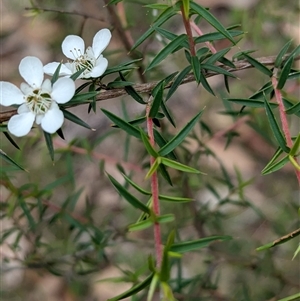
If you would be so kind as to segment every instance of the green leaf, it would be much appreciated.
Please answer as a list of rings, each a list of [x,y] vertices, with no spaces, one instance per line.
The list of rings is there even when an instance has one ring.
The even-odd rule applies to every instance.
[[[186,76],[191,70],[191,66],[189,65],[179,73],[175,80],[170,88],[166,97],[166,101],[170,98],[181,84],[184,79]]]
[[[194,39],[195,44],[208,42],[212,42],[218,40],[220,40],[226,38],[222,33],[217,32],[213,32],[211,33],[205,34]],[[238,36],[244,34],[244,32],[243,31],[233,30],[228,30],[228,31],[232,37]]]
[[[295,156],[299,155],[300,143],[300,135],[299,133],[290,151],[289,155],[294,156]]]
[[[144,220],[128,226],[128,230],[129,232],[140,231],[148,228],[152,226],[154,222],[153,220],[149,219],[145,220]]]
[[[289,75],[294,59],[294,56],[290,56],[289,58],[284,65],[281,71],[281,72],[280,76],[278,80],[277,89],[279,89],[279,90],[283,88]]]
[[[175,38],[179,36],[171,32],[160,27],[155,27],[155,31],[156,31],[164,37],[171,41],[175,39]],[[187,40],[181,45],[185,48],[188,49],[189,49],[189,44]]]
[[[247,50],[243,51],[240,51],[236,53],[232,56],[232,60],[235,61],[244,59],[244,55],[245,53],[248,54],[256,52],[258,50]]]
[[[194,201],[194,199],[181,197],[175,197],[171,196],[159,195],[159,199],[162,201],[164,201],[176,203],[184,203]]]
[[[147,151],[152,157],[157,158],[159,156],[157,152],[155,150],[150,143],[149,139],[148,137],[142,129],[140,129],[140,133],[141,135],[142,141]]]
[[[217,60],[226,66],[231,67],[229,68],[233,68],[235,69],[236,67],[234,63],[230,60],[224,57],[220,58],[219,60]]]
[[[136,285],[135,285],[131,288],[125,292],[113,298],[106,300],[109,301],[117,301],[134,295],[143,290],[150,285],[151,282],[154,275],[155,274],[150,274],[146,279]]]
[[[239,99],[229,98],[225,98],[226,101],[228,101],[236,103],[243,106],[252,107],[256,108],[265,107],[265,103],[264,100],[250,99]],[[278,106],[278,104],[274,103],[269,103],[272,108],[274,108]]]
[[[284,151],[288,153],[289,152],[289,148],[287,147],[285,139],[279,127],[272,110],[270,105],[266,98],[264,99],[265,103],[265,106],[266,112],[273,134],[279,145]]]
[[[156,86],[152,89],[151,94],[154,98],[159,91],[162,85],[164,90],[165,86],[169,84],[178,73],[179,72],[175,72],[173,73],[172,73],[158,82]]]
[[[300,165],[299,164],[293,156],[290,155],[288,156],[290,161],[292,164],[296,169],[296,170],[300,171]]]
[[[283,99],[284,105],[287,109],[288,110],[295,106],[294,103],[293,103],[286,98],[284,97],[281,99]],[[293,114],[294,114],[299,117],[300,117],[300,111],[299,111],[295,108],[294,107]]]
[[[171,124],[175,127],[176,127],[175,122],[165,102],[163,100],[161,103],[161,108],[166,117]]]
[[[135,43],[131,49],[131,51],[132,51],[145,41],[155,30],[155,27],[159,27],[173,16],[176,14],[179,9],[179,5],[176,5],[169,7],[161,13],[152,25]]]
[[[130,87],[135,84],[134,82],[122,81],[114,80],[116,81],[110,82],[107,84],[107,88],[111,89],[114,88],[121,88]]]
[[[294,71],[290,73],[288,77],[288,80],[297,79],[299,79],[300,77],[300,71]]]
[[[243,53],[243,55],[246,59],[252,66],[260,71],[270,77],[273,75],[272,71],[269,69],[264,65],[252,57],[248,55],[245,53]]]
[[[145,190],[139,186],[135,183],[129,178],[124,174],[123,175],[123,176],[128,183],[136,189],[136,190],[145,195],[150,195],[153,194],[149,191]]]
[[[277,301],[298,301],[300,298],[300,293],[296,293],[296,294],[283,298]]]
[[[292,239],[293,239],[299,235],[300,235],[300,228],[296,230],[295,230],[292,232],[277,239],[271,243],[269,243],[258,248],[255,250],[259,251],[271,248],[278,245],[282,244]]]
[[[143,117],[140,117],[130,121],[126,121],[130,124],[133,125],[137,125],[142,123],[146,121],[147,117],[146,119],[146,116],[141,116]],[[112,125],[112,127],[118,128],[120,127],[116,125]],[[163,113],[162,115],[164,116]],[[157,116],[156,118],[158,118]]]
[[[205,76],[203,74],[200,79],[202,86],[210,93],[215,96],[215,95],[208,82]]]
[[[207,61],[205,61],[205,64],[212,65],[218,61],[222,58],[228,53],[231,48],[226,48],[224,49],[223,49],[214,54],[210,57],[209,57]]]
[[[128,85],[124,87],[124,88],[127,93],[128,94],[135,100],[139,103],[142,104],[146,104],[146,102],[144,102],[143,98],[138,94],[132,86]],[[120,78],[123,80],[121,81],[126,81],[126,80],[121,72],[119,72]]]
[[[163,165],[159,165],[158,170],[158,171],[168,183],[171,186],[173,186],[173,184],[170,176],[165,166]]]
[[[198,4],[194,2],[191,2],[190,4],[190,8],[194,10],[195,12],[201,16],[209,23],[219,32],[228,39],[235,45],[236,44],[232,36],[231,35],[221,23],[206,9]]]
[[[187,241],[182,243],[178,243],[171,246],[170,251],[174,252],[183,253],[188,252],[206,247],[207,246],[212,242],[218,240],[225,241],[230,240],[233,238],[230,236],[213,236],[209,237],[203,238],[202,239],[191,241]]]
[[[296,256],[300,253],[300,243],[299,245],[294,253],[292,260],[294,260]],[[0,243],[1,243],[1,242],[0,241]]]
[[[52,85],[58,80],[61,67],[62,63],[60,63],[56,69],[51,79],[51,83]]]
[[[276,151],[274,155],[273,155],[271,159],[265,167],[264,169],[269,168],[269,166],[270,166],[279,158],[282,153],[283,155],[283,150],[279,147]]]
[[[113,5],[114,3],[114,5],[122,1],[123,0],[112,0],[105,6],[109,5]]]
[[[131,65],[139,62],[143,59],[141,58],[139,58],[137,59],[122,63],[118,65],[107,69],[103,75],[100,77],[103,78],[105,76],[122,71],[128,71],[139,68],[136,66],[131,66]]]
[[[200,82],[202,73],[201,75],[201,67],[200,62],[197,56],[191,56],[191,64],[195,78],[195,79],[198,85]]]
[[[163,60],[171,53],[183,43],[187,38],[188,37],[184,34],[183,34],[181,35],[180,35],[169,43],[166,47],[161,50],[154,58],[146,69],[145,72],[148,71],[153,68],[157,65]]]
[[[88,129],[93,130],[95,130],[90,127],[90,126],[78,117],[70,112],[61,108],[61,112],[62,111],[65,118],[71,121]]]
[[[85,67],[81,69],[70,76],[70,77],[74,82],[86,69],[86,67]]]
[[[12,159],[4,152],[0,149],[0,157],[1,157],[7,162],[11,164],[16,167],[16,168],[21,170],[26,171],[26,170]]]
[[[152,4],[148,4],[143,6],[149,8],[153,9],[164,10],[170,7],[168,4],[156,3]]]
[[[299,102],[294,105],[293,105],[286,110],[286,113],[289,114],[294,114],[298,112],[300,112],[300,100]]]
[[[107,175],[109,179],[112,183],[121,196],[125,198],[132,206],[141,210],[146,213],[150,214],[150,209],[145,205],[128,192],[128,190],[119,183],[111,176],[108,173]]]
[[[238,78],[235,75],[220,67],[204,63],[201,65],[203,70],[204,69],[210,70],[219,74],[223,74],[233,78]]]
[[[207,58],[210,56],[210,52],[209,48],[205,47],[201,47],[203,48],[198,49],[196,54],[200,61],[201,62],[202,62]]]
[[[150,285],[147,298],[147,301],[152,301],[153,299],[154,294],[157,286],[159,282],[159,274],[157,273],[155,273]],[[150,271],[154,265],[152,262],[154,260],[151,260],[151,266]],[[155,270],[155,269],[156,268],[152,269]]]
[[[179,170],[185,172],[192,173],[203,174],[205,174],[191,167],[185,165],[176,161],[171,160],[163,157],[161,157],[161,163],[165,165],[174,169]]]
[[[189,18],[190,4],[190,0],[182,0],[184,17],[187,21]]]
[[[170,272],[171,268],[170,265],[170,261],[169,252],[171,247],[174,243],[175,236],[175,232],[176,231],[172,230],[169,235],[165,246],[163,251],[163,255],[160,270],[160,281],[162,282],[166,282],[169,280],[170,276]],[[170,300],[174,300],[173,298],[171,299],[170,297]]]
[[[154,137],[155,141],[161,149],[165,144],[166,146],[167,142],[164,138],[158,131],[154,129]],[[176,160],[177,158],[174,152],[173,151],[171,152],[166,156],[169,157],[171,159],[172,159]]]
[[[9,134],[7,131],[7,125],[4,125],[4,127],[0,127],[1,130],[0,131],[3,130],[3,133],[5,136],[13,146],[19,150],[20,150],[19,146],[17,144]]]
[[[270,164],[268,163],[266,167],[263,169],[261,173],[264,175],[269,174],[276,171],[280,169],[289,162],[289,156],[287,155],[280,160],[274,163]]]
[[[166,214],[164,215],[156,216],[156,221],[161,224],[164,223],[173,222],[175,220],[175,216],[172,214]]]
[[[88,113],[90,113],[91,109],[96,113],[97,109],[96,100],[96,95],[90,98],[91,101],[89,102]],[[95,92],[96,90],[96,86],[94,82],[89,86],[89,92]]]
[[[48,132],[43,131],[47,147],[51,158],[52,162],[54,161],[54,151],[52,138],[51,134],[47,133]]]
[[[201,110],[193,119],[189,121],[185,127],[174,137],[163,147],[158,152],[160,156],[165,156],[175,149],[186,137],[191,130],[197,122],[202,114],[203,112],[203,110]]]
[[[292,42],[292,40],[291,40],[287,42],[282,48],[276,58],[275,63],[274,61],[274,66],[277,68],[279,68],[282,62],[283,58],[285,55]]]
[[[271,94],[274,90],[273,86],[271,81],[268,81],[267,83],[263,85],[260,89],[251,96],[248,98],[253,99],[264,99],[265,95]]]
[[[70,106],[70,103],[78,103],[83,102],[92,98],[99,94],[99,92],[97,91],[90,91],[92,92],[88,92],[75,95],[73,97],[70,101],[66,103],[66,106]]]
[[[20,198],[19,200],[19,204],[25,215],[28,221],[29,225],[31,229],[35,229],[36,225],[36,222],[35,222],[33,217],[27,205],[27,204],[23,198]]]
[[[162,85],[161,83],[157,92],[154,96],[154,97],[149,114],[150,119],[151,118],[155,118],[158,112],[161,105],[161,103],[163,100],[163,95],[164,87],[163,82]]]
[[[91,82],[86,82],[84,83],[77,88],[76,87],[75,94],[76,95],[80,93],[78,92],[80,92],[88,86],[91,85]]]
[[[141,138],[139,129],[133,126],[124,120],[115,115],[108,111],[104,109],[101,109],[104,114],[114,123],[120,128],[130,135],[131,135],[139,139]]]
[[[150,168],[148,172],[145,177],[147,179],[152,176],[154,172],[156,172],[161,163],[161,157],[157,157],[156,159]]]
[[[295,56],[295,57],[299,55],[300,53],[300,45],[298,45],[290,54],[290,56]]]

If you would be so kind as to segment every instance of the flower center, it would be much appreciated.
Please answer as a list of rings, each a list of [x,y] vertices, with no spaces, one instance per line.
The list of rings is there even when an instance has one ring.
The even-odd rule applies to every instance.
[[[91,72],[95,65],[96,61],[94,57],[88,53],[86,51],[83,55],[82,52],[78,49],[74,48],[73,52],[72,50],[71,52],[74,57],[74,61],[72,62],[73,66],[75,72],[85,69],[82,74],[82,78],[83,77],[87,75]]]
[[[26,100],[28,108],[32,111],[35,115],[44,114],[48,111],[52,103],[51,95],[39,89],[36,89],[32,91],[32,93],[27,96]]]
[[[82,55],[79,57],[73,62],[75,66],[75,70],[78,71],[82,69],[86,69],[83,71],[83,75],[85,75],[91,72],[94,66],[94,63],[92,59],[85,54],[86,55]]]

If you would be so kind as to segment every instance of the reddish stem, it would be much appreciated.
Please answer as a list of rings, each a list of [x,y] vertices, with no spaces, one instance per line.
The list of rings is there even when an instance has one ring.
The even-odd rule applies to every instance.
[[[159,216],[160,212],[159,195],[158,180],[158,176],[156,170],[151,177],[151,187],[153,206],[154,215]],[[161,233],[160,224],[156,222],[154,224],[154,234],[155,248],[157,265],[158,269],[161,265],[162,257],[162,250]],[[150,143],[153,147],[155,144],[153,130],[153,120],[148,115],[150,110],[150,106],[148,105],[146,106],[147,124],[147,129]],[[151,166],[153,165],[155,161],[154,157],[150,156],[150,162]]]
[[[190,51],[192,56],[196,56],[195,45],[193,38],[192,33],[191,27],[189,19],[186,19],[183,6],[181,6],[181,14],[183,18],[183,22],[187,33],[190,47]]]
[[[288,148],[292,148],[293,144],[293,143],[290,132],[286,114],[285,109],[282,98],[282,96],[281,92],[277,87],[278,82],[276,77],[277,73],[277,69],[275,69],[272,78],[272,83],[275,93],[275,97],[278,104],[279,108],[280,117],[283,131],[287,144]],[[300,171],[296,169],[295,168],[295,172],[298,180],[299,186],[300,184]],[[297,162],[297,158],[294,158],[296,161]]]
[[[202,37],[203,33],[199,27],[192,21],[190,21],[190,24],[191,26],[200,37],[201,35]],[[211,42],[205,42],[205,43],[212,53],[215,54],[217,51]]]

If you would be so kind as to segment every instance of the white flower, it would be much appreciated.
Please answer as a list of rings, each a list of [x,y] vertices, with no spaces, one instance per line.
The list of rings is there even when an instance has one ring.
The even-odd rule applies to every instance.
[[[60,78],[52,85],[49,79],[44,80],[43,64],[39,59],[35,57],[28,56],[21,60],[19,67],[20,74],[27,83],[22,83],[20,89],[11,83],[2,81],[0,83],[0,104],[4,106],[20,105],[17,111],[19,113],[11,117],[8,123],[8,128],[9,132],[18,137],[28,134],[32,127],[34,121],[41,126],[44,131],[50,133],[54,133],[62,126],[64,119],[63,113],[59,108],[58,104],[62,104],[68,102],[73,96],[75,92],[75,85],[72,79],[66,78]]]
[[[89,46],[85,52],[85,45],[84,41],[81,37],[74,35],[70,35],[65,38],[62,44],[62,51],[66,57],[72,60],[65,64],[61,64],[60,75],[66,76],[70,76],[83,68],[87,68],[81,74],[78,78],[95,78],[101,76],[105,71],[107,69],[108,63],[107,59],[103,57],[102,53],[109,43],[111,38],[111,34],[110,30],[106,29],[102,29],[96,33],[93,39],[92,47]],[[44,66],[44,71],[46,74],[53,75],[59,64],[58,62],[54,62],[48,64]]]

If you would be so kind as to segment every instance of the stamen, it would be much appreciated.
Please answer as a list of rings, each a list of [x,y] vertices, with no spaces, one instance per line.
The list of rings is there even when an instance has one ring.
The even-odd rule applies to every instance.
[[[34,89],[36,90],[33,90],[31,95],[28,95],[26,100],[28,108],[32,111],[35,115],[44,114],[50,109],[52,103],[52,99],[50,94],[46,93],[39,89]]]

